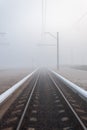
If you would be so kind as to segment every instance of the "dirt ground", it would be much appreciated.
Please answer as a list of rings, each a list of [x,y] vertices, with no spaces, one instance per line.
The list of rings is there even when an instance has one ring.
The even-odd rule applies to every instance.
[[[5,69],[7,70],[0,70],[0,95],[2,93],[11,87],[23,78],[33,71],[33,69],[7,69],[9,70]]]
[[[21,84],[21,87],[16,90],[8,99],[1,104],[0,109],[0,120],[4,114],[8,109],[10,106],[15,100],[24,89],[29,83],[31,79],[30,77],[25,83],[24,82],[22,86]]]
[[[67,67],[60,67],[60,69],[55,71],[57,72],[64,77],[74,83],[86,90],[87,90],[87,71],[83,70],[76,69]]]
[[[32,69],[10,69],[6,70],[0,70],[0,94],[2,93],[13,85],[26,76],[34,70]],[[83,70],[76,69],[67,67],[60,67],[60,69],[58,70],[54,69],[55,71],[59,73],[59,74],[63,76],[74,83],[86,90],[87,90],[87,71]]]
[[[11,69],[9,70],[0,70],[0,93],[4,92],[6,90],[16,83],[34,70],[30,69]],[[58,70],[54,69],[54,70],[67,79],[78,85],[84,89],[87,90],[87,71],[80,70],[71,68],[62,67]],[[13,93],[12,98],[9,99],[1,106],[0,111],[0,118],[2,117],[5,112],[10,106],[12,103],[17,97],[22,90],[23,92],[23,90],[29,82],[28,80],[25,84],[24,82],[25,85],[22,85],[21,89],[16,90],[16,91],[17,92]]]

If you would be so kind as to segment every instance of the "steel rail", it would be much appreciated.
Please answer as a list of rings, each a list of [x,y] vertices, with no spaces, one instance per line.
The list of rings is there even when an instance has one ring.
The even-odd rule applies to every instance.
[[[27,102],[24,110],[21,117],[17,127],[16,130],[20,130],[20,128],[21,126],[25,115],[30,102],[33,94],[36,87],[37,82],[39,78],[39,73],[38,76],[33,87],[28,100]]]
[[[59,74],[51,70],[48,71],[50,71],[57,77],[65,84],[68,86],[66,87],[70,87],[68,88],[72,89],[72,91],[76,93],[87,102],[87,91],[83,89],[77,85],[73,83]]]
[[[64,94],[63,93],[54,80],[50,74],[49,75],[49,76],[51,79],[53,83],[60,93],[64,99],[71,110],[77,119],[83,129],[83,130],[87,130],[87,128],[83,123],[73,108],[69,102],[66,98]]]
[[[27,81],[37,70],[37,69],[31,73],[17,83],[10,88],[0,95],[0,105],[12,95],[25,81],[26,83],[26,79]]]

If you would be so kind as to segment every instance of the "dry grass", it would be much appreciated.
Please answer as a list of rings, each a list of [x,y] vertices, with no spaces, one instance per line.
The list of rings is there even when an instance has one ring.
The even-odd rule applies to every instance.
[[[33,71],[31,70],[33,69],[11,69],[7,70],[0,70],[0,95],[2,93],[11,87],[11,86],[15,84],[20,80],[26,76]]]
[[[58,70],[60,71],[57,71],[57,72],[69,80],[81,87],[86,90],[87,90],[87,71],[75,69],[73,68],[62,67]]]

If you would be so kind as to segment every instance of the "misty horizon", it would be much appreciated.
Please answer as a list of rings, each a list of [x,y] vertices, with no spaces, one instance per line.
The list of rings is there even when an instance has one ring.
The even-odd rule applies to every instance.
[[[26,0],[17,0],[13,1],[9,0],[1,0],[0,3],[0,68],[19,68],[36,67],[43,66],[52,67],[56,67],[57,61],[57,40],[48,34],[44,33],[46,32],[50,32],[55,38],[57,36],[57,32],[59,32],[59,62],[60,66],[65,65],[73,66],[76,65],[87,65],[87,57],[86,59],[87,51],[87,35],[86,37],[87,29],[87,0],[72,0],[74,1],[66,0],[67,1],[61,0],[63,1],[57,0],[39,0],[35,1],[35,0],[30,1]],[[42,9],[42,5],[43,3],[43,7]]]

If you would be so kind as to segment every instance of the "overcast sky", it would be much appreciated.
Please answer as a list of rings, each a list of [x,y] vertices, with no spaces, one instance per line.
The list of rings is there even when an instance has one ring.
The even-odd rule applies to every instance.
[[[60,64],[72,64],[70,65],[79,64],[87,64],[87,57],[86,59],[87,51],[87,0],[5,0],[0,0],[0,67],[2,68],[7,67],[5,68],[12,67],[26,67],[44,65],[52,66],[56,66],[56,39],[55,39],[48,34],[44,34],[43,38],[42,35],[44,30],[44,32],[48,32],[52,33],[56,38],[56,32],[59,32],[59,47],[60,60]],[[43,1],[43,12],[42,9],[42,1]],[[42,20],[42,11],[43,13],[43,23]],[[40,44],[46,44],[41,46]],[[2,34],[5,33],[7,34]]]

